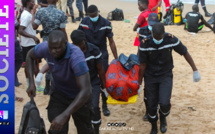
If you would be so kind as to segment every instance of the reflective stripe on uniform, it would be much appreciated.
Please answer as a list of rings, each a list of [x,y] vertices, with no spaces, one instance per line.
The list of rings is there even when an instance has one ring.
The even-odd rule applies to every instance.
[[[97,56],[91,56],[86,58],[85,60],[87,61],[93,59],[97,59],[101,57],[102,55],[102,53],[101,53]]]
[[[177,42],[173,44],[169,44],[159,48],[158,49],[154,48],[141,48],[140,46],[139,50],[144,51],[148,51],[157,50],[161,50],[167,48],[173,47],[179,45],[180,41],[179,39]]]
[[[110,26],[104,26],[106,27],[101,27],[99,30],[112,29]]]
[[[161,108],[160,111],[163,115],[167,115],[171,112],[169,111],[166,113],[162,112]]]
[[[93,124],[97,124],[101,123],[101,119],[97,121],[95,121],[91,120],[92,125]]]

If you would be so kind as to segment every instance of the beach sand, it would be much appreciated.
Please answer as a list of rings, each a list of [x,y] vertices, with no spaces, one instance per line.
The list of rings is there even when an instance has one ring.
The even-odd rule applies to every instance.
[[[194,36],[189,34],[183,30],[184,26],[183,25],[179,26],[171,25],[173,26],[165,26],[165,31],[171,33],[179,38],[184,45],[188,48],[189,52],[192,56],[201,75],[201,81],[197,83],[193,83],[193,75],[192,70],[184,58],[175,52],[173,52],[174,64],[173,74],[174,74],[172,95],[171,104],[172,102],[171,113],[167,118],[168,128],[167,134],[215,134],[215,90],[215,67],[214,69],[215,61],[215,46],[214,48],[215,42],[214,34],[212,31],[208,31],[208,28],[204,27],[203,30]],[[102,115],[101,134],[149,134],[151,127],[150,123],[142,120],[145,110],[143,99],[143,93],[138,98],[137,103],[125,105],[107,105],[112,113],[108,118]],[[133,47],[133,42],[136,35],[132,30],[136,20],[134,17],[139,15],[140,11],[138,10],[137,3],[117,1],[115,0],[90,0],[88,4],[96,4],[98,7],[102,16],[106,18],[107,17],[107,13],[117,8],[123,9],[125,19],[131,20],[130,24],[123,21],[112,21],[113,30],[115,43],[116,43],[118,54],[123,53],[128,56],[128,55],[137,53],[137,47]],[[23,107],[29,100],[29,98],[26,93],[26,89],[27,85],[23,68],[21,68],[18,74],[19,81],[23,84],[21,86],[15,89],[16,96],[25,98],[23,102],[15,102],[15,133],[18,133]],[[35,100],[41,115],[45,122],[46,130],[48,130],[50,126],[47,116],[47,112],[46,108],[49,100],[49,96],[44,96],[43,93],[38,93]],[[69,38],[71,31],[77,29],[79,24],[79,21],[75,24],[71,23],[71,19],[69,17],[66,29]],[[126,123],[126,128],[114,127],[108,127],[106,123]],[[77,134],[72,118],[69,125],[69,134]],[[188,11],[191,11],[191,5],[186,4],[183,13],[184,16]],[[109,56],[109,63],[114,59],[108,44]],[[209,12],[214,12],[214,5],[206,5]],[[78,14],[77,9],[73,3],[76,17]],[[45,64],[45,60],[40,64],[40,68]],[[199,11],[203,14],[201,7]],[[42,86],[46,86],[43,82]],[[162,11],[165,11],[164,7]],[[207,21],[210,18],[206,18]],[[71,42],[70,38],[68,42]]]

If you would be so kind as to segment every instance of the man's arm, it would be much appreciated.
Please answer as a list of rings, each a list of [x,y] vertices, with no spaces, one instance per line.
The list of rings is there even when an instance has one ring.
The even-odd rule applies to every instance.
[[[209,28],[213,31],[213,29],[211,25],[207,23],[205,19],[203,17],[202,15],[201,20],[204,24],[205,26]]]
[[[41,2],[38,4],[42,7],[48,7],[48,4],[45,4]]]
[[[36,5],[33,7],[32,14],[32,26],[34,30],[38,29],[39,25],[38,25],[34,22],[35,20],[36,8],[37,10],[38,5]]]
[[[197,69],[193,60],[188,51],[187,52],[184,56],[184,57],[191,67],[193,71],[197,71]]]
[[[161,5],[162,1],[163,0],[159,0],[158,4],[154,7],[153,6],[152,11],[154,11]]]
[[[77,96],[74,101],[70,104],[66,110],[58,116],[52,121],[51,130],[61,130],[63,126],[70,116],[72,114],[75,112],[84,105],[91,96],[92,94],[92,89],[90,81],[89,73],[88,72],[78,77],[76,77],[76,81],[78,86],[80,90],[79,94]]]
[[[137,22],[133,28],[133,31],[137,31],[137,28],[141,26],[139,25]]]
[[[25,69],[27,73],[27,75],[29,78],[29,87],[27,89],[27,93],[30,98],[32,96],[30,95],[36,96],[36,88],[34,80],[34,62],[36,59],[36,58],[33,51],[35,49],[33,48],[28,52],[26,60],[26,65]]]
[[[146,67],[146,63],[141,63],[139,69],[139,85],[142,85],[142,80],[145,73]]]
[[[118,56],[116,47],[115,43],[113,39],[113,37],[108,37],[109,41],[109,43],[110,47],[115,59],[118,59]]]
[[[36,36],[29,34],[26,32],[25,33],[25,28],[27,27],[25,27],[21,25],[20,24],[19,31],[18,29],[19,34],[25,37],[31,38],[34,39],[34,40],[37,44],[41,42],[40,41]]]
[[[96,65],[96,67],[98,71],[99,77],[102,83],[104,89],[106,85],[106,84],[105,74],[104,69],[101,61],[100,63]]]

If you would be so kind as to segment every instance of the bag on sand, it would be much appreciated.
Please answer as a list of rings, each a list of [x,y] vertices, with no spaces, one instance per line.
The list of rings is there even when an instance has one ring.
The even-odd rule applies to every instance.
[[[119,9],[116,8],[116,9],[108,13],[108,15],[107,19],[110,20],[118,20],[119,21],[124,20],[124,17],[123,10]]]
[[[29,102],[24,106],[23,111],[22,117],[21,120],[18,134],[46,134],[45,125],[43,120],[40,116],[39,111],[34,101],[33,96],[31,96],[31,98],[30,102]]]

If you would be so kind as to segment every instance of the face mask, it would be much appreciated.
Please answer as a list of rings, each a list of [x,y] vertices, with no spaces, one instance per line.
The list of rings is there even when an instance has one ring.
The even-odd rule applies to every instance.
[[[100,16],[97,16],[93,18],[90,17],[91,21],[94,22],[98,21],[99,17]]]
[[[149,32],[150,31],[152,31],[152,26],[148,25]]]
[[[159,41],[154,38],[153,39],[154,43],[158,45],[162,43],[163,41],[163,39],[159,40]]]

